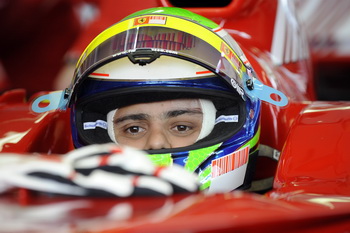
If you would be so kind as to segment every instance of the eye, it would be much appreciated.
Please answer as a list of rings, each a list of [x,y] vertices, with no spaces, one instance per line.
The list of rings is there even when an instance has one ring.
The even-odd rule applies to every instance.
[[[183,132],[187,131],[191,129],[189,126],[183,125],[179,125],[175,127],[177,131]]]
[[[128,127],[125,131],[128,133],[129,133],[133,135],[135,135],[144,131],[146,130],[139,126],[130,126],[132,127]]]
[[[172,130],[179,134],[183,134],[188,133],[192,130],[193,130],[193,127],[186,125],[177,125],[173,127]]]

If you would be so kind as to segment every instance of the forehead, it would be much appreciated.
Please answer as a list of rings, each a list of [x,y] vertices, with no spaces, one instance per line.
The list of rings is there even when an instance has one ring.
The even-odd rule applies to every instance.
[[[181,99],[179,100],[169,100],[156,102],[148,103],[144,103],[136,104],[120,108],[116,113],[117,115],[124,114],[146,113],[156,114],[157,113],[163,113],[169,111],[175,110],[196,109],[201,109],[201,107],[200,103],[198,99]]]

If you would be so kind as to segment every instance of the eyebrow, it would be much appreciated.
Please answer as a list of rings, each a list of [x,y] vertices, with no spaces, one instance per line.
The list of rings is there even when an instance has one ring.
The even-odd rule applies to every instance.
[[[167,119],[175,117],[186,114],[192,114],[190,115],[199,114],[203,114],[201,110],[199,109],[184,109],[182,110],[174,110],[166,112],[165,117]],[[131,120],[137,121],[138,120],[146,120],[150,118],[150,115],[142,113],[138,114],[132,114],[121,117],[114,120],[114,123],[120,123],[124,121]]]
[[[123,117],[118,118],[114,120],[114,123],[118,123],[128,120],[135,120],[133,121],[140,120],[145,120],[149,118],[150,116],[148,114],[144,114],[140,113],[141,114],[133,114],[127,115]]]
[[[165,114],[166,116],[166,118],[170,118],[175,117],[186,114],[194,115],[195,114],[202,114],[202,111],[199,109],[186,109],[182,110],[176,110],[170,111]]]

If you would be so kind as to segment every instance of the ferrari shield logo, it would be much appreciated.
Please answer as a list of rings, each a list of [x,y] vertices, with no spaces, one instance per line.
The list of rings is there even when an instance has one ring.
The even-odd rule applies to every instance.
[[[163,16],[148,16],[144,17],[141,17],[135,18],[134,22],[134,26],[146,24],[159,24],[163,25],[167,23],[166,22],[167,17]]]
[[[241,64],[241,63],[233,52],[223,43],[221,43],[221,50],[225,55],[227,58],[231,60],[238,70],[242,65]]]
[[[134,24],[135,25],[148,24],[149,20],[149,17],[139,17],[141,18],[136,18]]]

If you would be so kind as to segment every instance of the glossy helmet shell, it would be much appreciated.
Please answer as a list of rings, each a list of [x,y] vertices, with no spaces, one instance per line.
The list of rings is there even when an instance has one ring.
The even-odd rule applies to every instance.
[[[215,127],[209,135],[190,146],[181,148],[154,150],[148,151],[150,158],[159,165],[180,164],[190,171],[198,173],[202,189],[207,189],[211,192],[228,191],[239,188],[244,189],[249,187],[254,169],[254,162],[257,155],[260,129],[260,100],[245,93],[245,82],[253,73],[243,53],[232,37],[216,24],[208,19],[183,9],[175,8],[152,8],[132,14],[104,31],[91,42],[82,55],[77,65],[75,76],[70,88],[69,104],[72,112],[72,134],[75,148],[90,144],[111,142],[107,129],[106,116],[109,111],[133,104],[185,98],[199,98],[211,100],[217,109]]]

